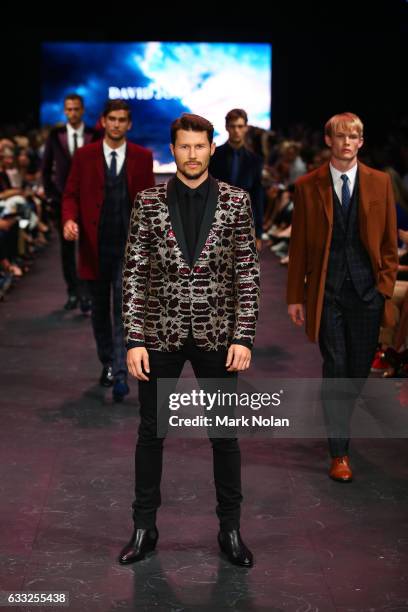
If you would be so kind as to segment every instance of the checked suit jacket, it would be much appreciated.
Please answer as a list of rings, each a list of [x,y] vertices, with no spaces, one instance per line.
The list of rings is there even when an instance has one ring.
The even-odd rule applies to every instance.
[[[166,352],[180,350],[187,337],[191,326],[196,345],[203,350],[210,351],[228,347],[232,340],[254,341],[260,291],[259,268],[250,198],[246,192],[210,177],[209,200],[201,226],[193,263],[190,268],[186,241],[177,204],[175,180],[139,192],[132,212],[123,272],[123,313],[126,341],[143,342],[146,348]]]

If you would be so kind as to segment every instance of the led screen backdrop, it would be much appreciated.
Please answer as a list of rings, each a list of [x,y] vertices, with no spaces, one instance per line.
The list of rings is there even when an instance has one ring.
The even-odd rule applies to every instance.
[[[270,125],[271,101],[271,71],[272,49],[270,44],[256,43],[195,43],[165,42],[103,43],[60,42],[42,44],[42,91],[41,124],[53,124],[64,121],[62,100],[67,93],[76,91],[84,96],[86,109],[85,120],[89,125],[95,125],[106,100],[119,97],[127,100],[132,108],[133,126],[129,138],[153,150],[156,171],[172,171],[172,158],[168,147],[170,122],[183,112],[192,112],[208,118],[215,125],[215,139],[218,145],[226,139],[224,116],[231,108],[242,107],[248,112],[250,124],[269,129]]]

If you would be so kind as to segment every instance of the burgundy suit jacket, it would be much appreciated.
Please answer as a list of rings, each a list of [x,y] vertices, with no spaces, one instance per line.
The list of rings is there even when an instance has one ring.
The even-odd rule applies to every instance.
[[[99,276],[98,232],[102,206],[105,194],[104,190],[105,178],[103,144],[103,140],[78,148],[73,158],[71,170],[65,188],[62,201],[62,223],[65,224],[67,220],[75,220],[79,225],[80,230],[79,239],[79,255],[78,272],[80,278],[88,280],[96,280]],[[126,166],[128,190],[131,202],[134,203],[137,193],[154,185],[152,154],[149,150],[127,141],[126,156]]]

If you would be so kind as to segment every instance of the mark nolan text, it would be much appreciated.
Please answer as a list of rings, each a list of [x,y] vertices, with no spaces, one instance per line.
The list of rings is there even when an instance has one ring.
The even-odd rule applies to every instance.
[[[276,418],[272,416],[251,415],[250,417],[240,416],[241,417],[216,416],[214,419],[206,416],[198,416],[191,418],[180,417],[177,415],[171,415],[169,419],[170,426],[175,427],[212,427],[213,425],[217,427],[290,427],[290,422],[288,418]]]
[[[244,416],[232,418],[227,416],[215,416],[215,426],[241,427],[255,426],[272,427],[289,427],[290,423],[288,418],[276,418],[273,416],[252,415],[251,417],[246,417]]]

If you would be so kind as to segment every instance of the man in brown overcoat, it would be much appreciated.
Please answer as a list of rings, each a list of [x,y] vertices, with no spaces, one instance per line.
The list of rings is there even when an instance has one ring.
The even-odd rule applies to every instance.
[[[337,390],[342,388],[339,380],[367,379],[377,344],[380,324],[392,325],[392,306],[391,302],[398,264],[396,222],[396,211],[389,175],[366,166],[357,160],[358,151],[363,144],[363,123],[354,113],[342,113],[332,117],[325,125],[325,142],[331,150],[331,161],[296,181],[295,202],[290,248],[287,295],[288,313],[294,323],[301,326],[306,318],[306,333],[312,342],[318,341],[323,360],[323,392],[322,397],[332,461],[329,474],[335,481],[348,482],[353,479],[349,459],[349,425],[353,401],[345,409],[345,403],[333,401],[333,379],[336,379]]]

